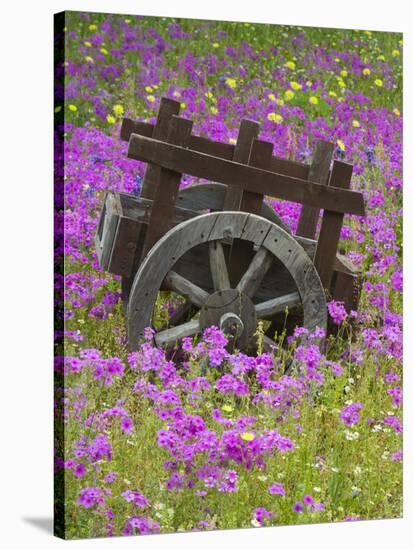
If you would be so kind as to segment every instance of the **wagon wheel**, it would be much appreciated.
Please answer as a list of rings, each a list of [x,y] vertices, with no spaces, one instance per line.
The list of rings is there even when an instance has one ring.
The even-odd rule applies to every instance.
[[[127,311],[129,344],[133,350],[137,348],[145,328],[151,326],[152,316],[158,292],[163,284],[185,297],[199,310],[199,316],[177,326],[160,331],[155,336],[156,345],[170,345],[185,336],[192,336],[200,333],[209,326],[216,325],[229,334],[238,349],[246,349],[256,329],[257,319],[269,319],[278,312],[301,303],[303,310],[303,325],[312,332],[317,326],[325,329],[327,320],[326,299],[322,285],[312,261],[293,237],[280,227],[262,217],[242,212],[225,212],[206,213],[180,224],[169,231],[154,245],[142,263],[134,279]],[[186,252],[207,242],[214,291],[209,293],[174,271],[174,265]],[[235,288],[231,288],[222,243],[228,238],[245,240],[253,243],[257,250],[248,268]],[[296,292],[254,304],[253,299],[274,259],[278,259],[288,270],[296,285]]]

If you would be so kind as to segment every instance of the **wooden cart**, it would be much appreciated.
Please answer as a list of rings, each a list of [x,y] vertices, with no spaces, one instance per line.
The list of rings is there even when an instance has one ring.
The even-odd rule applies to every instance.
[[[326,296],[343,301],[347,310],[357,309],[360,275],[348,259],[337,251],[344,214],[363,216],[365,212],[362,194],[350,190],[352,165],[332,159],[334,144],[317,140],[310,165],[272,156],[273,144],[258,139],[259,123],[242,119],[236,144],[221,143],[192,134],[192,121],[179,117],[180,103],[163,97],[155,125],[124,118],[120,137],[129,142],[128,157],[147,163],[140,196],[123,193],[106,192],[96,235],[96,248],[100,266],[107,271],[122,276],[122,290],[128,321],[128,339],[132,350],[137,348],[145,328],[150,326],[159,290],[169,290],[184,298],[166,326],[155,334],[157,345],[171,345],[184,336],[192,336],[213,325],[225,331],[238,349],[248,350],[259,319],[271,321],[272,329],[284,323],[287,307],[289,318],[311,330],[318,326],[327,329]],[[265,195],[303,204],[295,236],[264,200]],[[208,181],[180,189],[181,174],[188,174]],[[321,208],[323,212],[318,239],[315,239]]]

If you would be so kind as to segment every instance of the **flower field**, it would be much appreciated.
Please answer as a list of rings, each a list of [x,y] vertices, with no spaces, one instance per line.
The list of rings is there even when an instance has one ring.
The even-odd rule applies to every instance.
[[[55,449],[56,501],[61,537],[76,538],[362,520],[402,516],[402,43],[401,34],[65,12],[65,47],[64,88],[56,87],[56,117],[64,120],[64,143],[57,149],[56,162],[64,162],[64,184],[56,193],[56,228],[63,230],[57,235],[55,292],[58,303],[64,303],[62,325],[57,314],[56,347],[56,442]],[[327,309],[337,334],[328,338],[326,350],[319,346],[321,334],[297,328],[293,335],[274,334],[274,352],[262,352],[263,325],[257,328],[257,355],[227,351],[227,337],[213,326],[200,337],[184,338],[180,353],[173,356],[154,346],[150,330],[138,351],[131,353],[127,345],[125,314],[120,297],[120,278],[100,270],[94,248],[94,238],[104,190],[139,194],[146,165],[127,158],[127,144],[118,137],[123,115],[154,123],[160,100],[164,95],[181,102],[181,115],[194,121],[193,133],[234,144],[242,117],[261,122],[260,138],[273,143],[275,156],[309,162],[315,138],[336,143],[335,158],[354,163],[352,187],[365,195],[367,214],[365,218],[345,216],[339,248],[362,270],[363,284],[358,312],[346,313],[341,303],[330,301]],[[270,199],[269,203],[294,232],[300,211],[300,205]],[[159,293],[155,318],[167,320],[171,305],[168,293]],[[184,176],[182,186],[196,183],[196,178]],[[293,359],[294,369],[283,374]]]

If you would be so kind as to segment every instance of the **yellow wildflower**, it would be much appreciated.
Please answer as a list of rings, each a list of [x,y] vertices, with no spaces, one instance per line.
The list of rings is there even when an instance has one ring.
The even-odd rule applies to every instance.
[[[151,93],[153,92],[153,88],[150,86],[146,86],[145,89],[146,92]]]
[[[338,82],[338,86],[341,88],[345,88],[345,83],[344,81],[340,79]]]
[[[245,441],[251,441],[255,439],[255,437],[253,433],[249,432],[244,432],[246,433],[241,434],[241,438]]]
[[[382,61],[386,60],[385,59],[384,54],[383,56],[382,54],[378,56],[377,59],[377,60]]]
[[[218,110],[214,105],[210,110],[213,115],[214,113],[214,115],[218,113]]]
[[[312,82],[310,81],[306,81],[306,85],[307,87],[311,87],[312,86]]]
[[[345,151],[345,146],[342,140],[338,139],[337,142],[336,141],[338,147],[341,151]]]
[[[116,121],[115,117],[109,114],[108,114],[106,118],[107,122],[110,124],[114,124]]]
[[[280,124],[283,122],[283,118],[280,114],[272,112],[271,112],[267,115],[267,119],[276,123],[276,124]]]
[[[268,95],[268,99],[272,100],[270,101],[275,101],[276,99],[275,95],[272,93],[271,93]]]
[[[330,91],[329,94],[331,97],[337,97],[337,95],[334,91]]]
[[[276,99],[276,104],[280,106],[284,105],[284,100],[282,99]]]
[[[291,90],[287,90],[284,94],[284,98],[286,101],[290,101],[294,96],[295,95],[293,91]]]
[[[312,96],[309,98],[309,102],[314,105],[317,105],[319,101],[317,97],[316,96]]]
[[[95,31],[97,30],[97,26],[95,24],[91,24],[90,26],[89,24],[89,30],[91,31]]]
[[[92,57],[90,56],[86,56],[85,59],[85,61],[90,63],[94,63],[94,61]]]
[[[212,44],[213,48],[219,48],[219,43],[216,42]]]
[[[376,86],[381,87],[383,86],[383,81],[380,79],[376,79],[374,82]]]
[[[353,127],[357,128],[361,126],[360,125],[359,121],[355,120],[354,119],[352,123]]]
[[[371,36],[372,34],[372,32],[367,30],[365,31],[364,31],[367,36]]]
[[[366,76],[370,75],[371,72],[369,68],[365,67],[367,68],[364,68],[362,72],[364,73],[362,74]]]
[[[124,19],[125,23],[130,24],[131,20],[129,19],[125,19],[125,21]]]
[[[395,109],[394,107],[393,112],[396,116],[400,116],[400,112],[396,107]]]
[[[61,106],[57,106],[54,110],[55,113],[57,113],[61,111],[62,109],[62,107]]]
[[[292,61],[288,61],[290,62],[285,63],[285,67],[286,67],[292,70],[295,69],[295,63]]]
[[[227,77],[225,80],[226,84],[232,89],[235,89],[236,87],[236,80],[233,78]]]
[[[148,101],[152,103],[155,102],[156,99],[155,98],[153,95],[148,95],[147,98]]]
[[[231,137],[232,138],[228,138],[230,139],[228,140],[230,144],[234,144],[235,145],[237,141],[236,139]]]
[[[124,112],[124,109],[122,105],[120,104],[115,104],[113,108],[114,113],[118,116],[122,116]]]
[[[297,82],[293,81],[291,81],[290,84],[291,88],[296,91],[302,89],[302,85]]]
[[[153,87],[152,85],[153,89],[157,90],[159,87],[158,85],[153,85]]]
[[[209,99],[213,98],[213,93],[209,91],[205,92],[205,97],[207,97]]]
[[[100,52],[104,55],[108,55],[108,51],[104,48],[102,48],[104,47],[100,48]]]
[[[226,412],[231,412],[233,411],[233,407],[229,405],[223,405],[222,408],[223,411]]]
[[[70,104],[68,107],[70,111],[75,112],[78,110],[76,105]]]
[[[395,57],[399,57],[400,55],[400,51],[396,49],[395,48],[392,52],[392,56]]]
[[[182,102],[181,101],[180,106],[183,111],[186,107],[186,103],[185,102]]]
[[[92,47],[92,45],[90,41],[85,41],[84,44],[86,47]]]
[[[348,72],[346,70],[342,70],[340,73],[343,78],[344,78],[348,76]]]
[[[333,60],[338,63],[339,61],[340,63],[340,58],[337,58],[337,57]]]

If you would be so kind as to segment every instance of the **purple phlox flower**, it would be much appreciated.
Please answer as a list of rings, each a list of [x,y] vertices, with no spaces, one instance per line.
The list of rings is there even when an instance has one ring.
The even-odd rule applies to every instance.
[[[359,413],[363,406],[361,403],[353,403],[343,408],[340,417],[341,421],[347,426],[351,426],[355,424],[359,421],[360,417]]]
[[[137,491],[129,490],[127,490],[123,492],[122,491],[121,495],[127,502],[131,502],[132,503],[137,507],[142,509],[148,506],[149,502],[147,498],[141,493]]]
[[[286,492],[284,486],[280,483],[273,483],[273,484],[269,486],[268,490],[269,494],[274,495],[286,496]]]
[[[107,483],[111,483],[115,481],[115,480],[118,475],[117,473],[112,471],[113,472],[109,472],[105,475],[104,479]]]
[[[328,312],[334,324],[340,325],[346,317],[347,313],[342,302],[334,301],[336,300],[332,300],[328,302],[327,306],[328,308]]]
[[[133,424],[132,419],[128,416],[124,416],[121,420],[120,425],[123,432],[129,434],[127,433],[131,433],[133,430]]]
[[[87,508],[91,508],[96,505],[104,504],[104,494],[102,490],[98,488],[94,487],[86,487],[81,489],[79,493],[78,501],[78,505]]]
[[[388,416],[384,418],[383,423],[389,426],[393,427],[396,433],[401,433],[403,430],[402,424],[400,420],[397,416],[393,415],[388,415]]]
[[[293,511],[297,513],[302,513],[304,508],[302,503],[299,501],[297,501],[293,506]]]
[[[86,466],[82,463],[78,463],[80,464],[77,464],[73,470],[72,470],[74,475],[79,478],[81,478],[85,476],[86,472]]]
[[[155,521],[142,515],[140,516],[135,516],[128,519],[123,530],[123,535],[131,535],[137,532],[141,534],[151,534],[158,533],[160,529],[159,524]]]
[[[264,525],[266,519],[268,519],[273,516],[273,512],[268,510],[263,507],[257,507],[254,511],[253,516],[256,521],[261,525]]]
[[[314,500],[312,496],[310,495],[305,495],[303,498],[303,503],[307,506],[312,506],[314,504]]]

